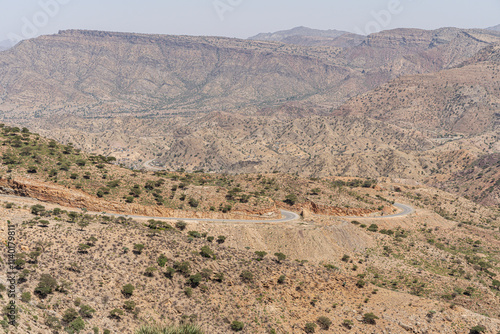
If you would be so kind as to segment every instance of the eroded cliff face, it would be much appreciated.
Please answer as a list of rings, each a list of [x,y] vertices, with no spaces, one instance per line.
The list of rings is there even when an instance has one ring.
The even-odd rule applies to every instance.
[[[196,218],[221,219],[256,219],[274,218],[279,217],[279,211],[273,201],[269,201],[269,206],[264,209],[256,211],[237,211],[229,213],[213,212],[198,212],[172,209],[158,206],[148,206],[132,203],[128,204],[103,200],[81,191],[67,188],[63,186],[22,178],[0,178],[0,193],[28,197],[51,203],[73,208],[86,209],[90,211],[154,217],[173,217]]]
[[[280,203],[278,206],[285,209],[301,212],[304,217],[306,217],[311,214],[315,214],[332,216],[341,217],[362,217],[369,216],[379,211],[380,210],[375,210],[359,208],[345,208],[320,205],[310,201],[305,203],[298,203],[291,207]],[[391,210],[387,208],[384,208],[384,214]]]

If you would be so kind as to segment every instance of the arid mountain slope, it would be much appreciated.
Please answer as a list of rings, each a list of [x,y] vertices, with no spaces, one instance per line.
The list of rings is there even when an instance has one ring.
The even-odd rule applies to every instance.
[[[345,114],[360,115],[399,125],[404,127],[435,131],[440,134],[447,133],[478,134],[490,131],[497,131],[500,124],[500,47],[496,45],[488,48],[463,66],[430,74],[407,76],[397,79],[361,96],[353,98],[339,109]]]
[[[148,116],[217,111],[257,110],[265,106],[275,105],[292,100],[305,100],[330,106],[338,106],[348,98],[371,89],[400,75],[440,70],[464,61],[482,48],[500,39],[494,31],[449,29],[434,31],[423,31],[411,29],[402,29],[370,35],[362,45],[345,49],[330,47],[303,47],[289,44],[210,37],[166,36],[87,31],[63,31],[58,34],[24,41],[11,50],[0,55],[0,108],[6,117],[28,118],[46,116],[63,111],[82,116],[104,116],[130,114]]]

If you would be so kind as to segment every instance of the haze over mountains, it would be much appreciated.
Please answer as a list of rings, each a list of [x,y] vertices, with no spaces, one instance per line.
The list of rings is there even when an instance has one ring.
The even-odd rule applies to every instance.
[[[450,187],[465,177],[461,173],[479,160],[495,170],[496,162],[483,156],[499,153],[498,130],[500,109],[498,76],[500,32],[494,30],[444,28],[431,31],[416,29],[397,29],[364,36],[336,31],[319,31],[301,27],[270,34],[260,34],[248,40],[213,37],[167,36],[72,30],[21,42],[14,48],[0,54],[0,108],[3,121],[29,126],[47,135],[98,153],[112,154],[128,165],[140,166],[144,160],[156,159],[158,164],[171,168],[201,169],[234,173],[278,170],[311,176],[340,175],[404,178],[446,187],[489,204],[500,203],[496,174],[492,173],[482,187]]]

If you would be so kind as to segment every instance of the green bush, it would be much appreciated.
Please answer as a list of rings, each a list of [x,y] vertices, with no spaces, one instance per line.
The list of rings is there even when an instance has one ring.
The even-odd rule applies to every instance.
[[[375,224],[371,224],[368,228],[367,230],[373,232],[377,232],[378,230],[378,226]]]
[[[76,310],[72,308],[68,308],[64,313],[62,319],[63,322],[68,324],[72,322],[73,320],[77,319],[78,315],[77,311]]]
[[[198,274],[192,275],[187,279],[186,284],[187,284],[194,288],[198,287],[202,280],[202,276],[200,273],[196,273]]]
[[[144,325],[139,328],[134,334],[204,334],[198,325],[192,324],[183,324],[178,326],[158,326]]]
[[[162,254],[158,257],[157,262],[160,267],[165,267],[166,263],[168,262],[168,258],[164,255]]]
[[[190,287],[186,287],[184,290],[184,292],[187,297],[191,297],[193,293],[193,289]]]
[[[377,316],[372,313],[365,313],[363,317],[363,321],[368,324],[375,324],[377,319],[380,319]]]
[[[146,247],[142,244],[134,244],[134,253],[139,254],[141,254],[143,250]]]
[[[259,261],[263,260],[263,259],[267,254],[267,252],[263,251],[255,251],[255,255],[256,254],[258,258],[256,259]]]
[[[158,269],[157,268],[152,266],[153,267],[150,267],[146,268],[144,275],[148,277],[153,277],[154,275],[154,271],[155,273]]]
[[[177,228],[182,231],[185,230],[185,229],[187,225],[184,221],[177,221],[175,225],[176,227]]]
[[[78,333],[84,329],[85,329],[85,324],[82,318],[80,317],[78,317],[70,323],[69,324],[66,328],[66,331],[71,334],[74,333]]]
[[[38,204],[31,206],[31,213],[35,215],[39,215],[45,212],[45,207],[39,204]]]
[[[93,314],[94,312],[95,314],[95,309],[94,309],[88,305],[84,305],[80,306],[79,314],[84,318],[92,318]]]
[[[21,295],[21,301],[27,303],[31,301],[31,293],[29,292],[23,292]]]
[[[329,318],[325,316],[322,316],[318,318],[316,322],[317,322],[320,327],[325,330],[328,330],[330,327],[332,323],[332,322]]]
[[[214,256],[214,252],[207,246],[203,246],[201,249],[200,254],[202,257],[208,258],[212,258]]]
[[[286,279],[286,276],[285,275],[281,275],[278,279],[277,282],[280,284],[284,284]]]
[[[193,198],[190,198],[188,202],[191,207],[195,208],[199,206],[199,201]]]
[[[185,262],[175,262],[174,265],[174,269],[178,272],[182,274],[186,277],[188,277],[189,276],[191,272],[190,267],[190,263],[187,261],[183,261]]]
[[[470,330],[469,334],[478,334],[486,332],[486,328],[485,327],[481,325],[477,325],[477,326],[472,327]]]
[[[292,206],[298,201],[298,199],[296,195],[294,194],[290,194],[286,196],[284,202]]]
[[[136,303],[133,301],[125,301],[123,307],[126,311],[131,312],[135,309]]]
[[[363,280],[361,279],[357,281],[356,286],[359,288],[363,288],[366,284],[367,283]]]
[[[244,270],[240,275],[241,279],[245,282],[252,282],[253,280],[253,273],[247,270]]]
[[[342,324],[345,327],[349,329],[351,329],[354,325],[353,321],[351,320],[345,319]]]
[[[317,327],[315,323],[306,323],[304,330],[307,333],[315,333],[315,331],[316,327]]]
[[[47,274],[42,274],[39,282],[37,286],[34,291],[35,293],[36,294],[40,296],[40,298],[44,298],[49,294],[54,293],[52,292],[56,289],[58,285],[56,279],[54,279],[51,275]]]
[[[188,235],[194,238],[201,238],[201,234],[197,231],[190,231],[189,230]]]
[[[116,319],[120,319],[123,314],[124,314],[123,310],[116,308],[110,311],[110,317]]]
[[[286,255],[280,252],[274,254],[276,257],[278,262],[280,263],[286,259]]]
[[[171,267],[167,267],[165,273],[164,272],[165,277],[170,278],[170,279],[173,278],[173,274],[177,271],[175,269]]]
[[[127,297],[128,297],[132,296],[133,292],[135,289],[135,287],[134,286],[130,284],[127,284],[123,286],[122,290],[122,294],[123,294]]]
[[[239,321],[233,321],[231,324],[231,330],[236,331],[242,331],[244,327],[244,323]]]

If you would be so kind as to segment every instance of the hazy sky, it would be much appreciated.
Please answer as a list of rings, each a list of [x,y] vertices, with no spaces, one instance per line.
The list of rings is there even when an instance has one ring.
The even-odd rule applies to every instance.
[[[118,0],[0,0],[0,41],[8,38],[27,38],[42,34],[51,34],[63,29],[88,29],[166,34],[213,35],[246,38],[261,32],[270,32],[287,29],[298,26],[306,26],[319,29],[335,29],[367,34],[375,31],[403,27],[412,27],[428,29],[449,26],[468,28],[476,27],[483,28],[500,24],[500,0],[306,0]]]

